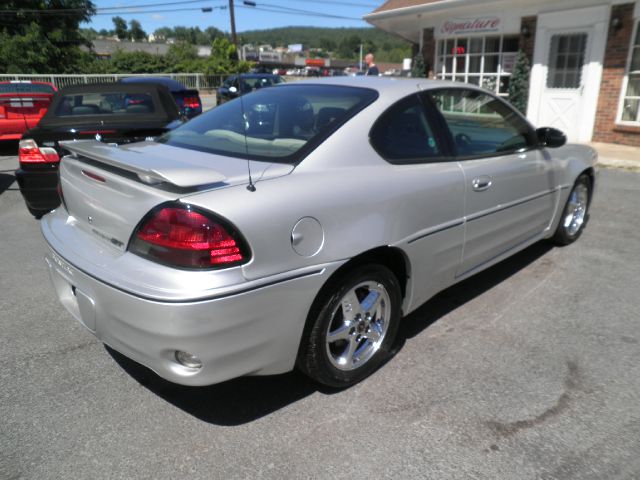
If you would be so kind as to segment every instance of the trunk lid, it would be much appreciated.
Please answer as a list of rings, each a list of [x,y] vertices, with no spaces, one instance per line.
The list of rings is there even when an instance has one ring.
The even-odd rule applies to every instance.
[[[142,142],[119,146],[113,146],[94,141],[65,142],[63,147],[73,154],[63,158],[60,167],[60,179],[65,206],[77,227],[90,232],[116,248],[124,251],[133,231],[140,221],[151,209],[164,202],[175,200],[200,192],[248,184],[247,160],[221,156],[150,142]],[[295,168],[291,165],[266,162],[250,161],[251,174],[262,181],[288,174]]]
[[[39,93],[8,93],[6,94],[0,94],[0,119],[13,120],[20,120],[24,122],[24,129],[28,129],[34,127],[46,112],[52,100],[53,94]]]

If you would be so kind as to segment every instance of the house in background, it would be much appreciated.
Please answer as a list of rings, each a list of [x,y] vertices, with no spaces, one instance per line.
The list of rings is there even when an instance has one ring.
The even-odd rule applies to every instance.
[[[640,1],[618,0],[388,0],[364,19],[377,27],[411,41],[423,55],[430,77],[476,84],[506,97],[517,51],[524,50],[532,65],[527,116],[535,125],[556,127],[564,131],[571,141],[594,141],[640,146],[640,33],[637,28],[640,15]]]

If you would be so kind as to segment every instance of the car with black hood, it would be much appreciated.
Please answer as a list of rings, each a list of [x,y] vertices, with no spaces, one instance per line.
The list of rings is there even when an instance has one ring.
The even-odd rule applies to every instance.
[[[165,86],[157,84],[133,84],[111,83],[67,87],[56,93],[47,112],[38,124],[24,133],[19,143],[19,167],[16,171],[16,179],[30,213],[38,218],[59,206],[61,201],[57,191],[59,162],[63,155],[68,153],[64,146],[65,141],[92,139],[111,144],[123,144],[152,139],[183,123],[183,118],[169,90]]]

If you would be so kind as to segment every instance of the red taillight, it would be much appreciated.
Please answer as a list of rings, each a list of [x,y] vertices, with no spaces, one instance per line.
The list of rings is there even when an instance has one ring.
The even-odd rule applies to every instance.
[[[183,101],[183,106],[186,108],[198,109],[201,106],[200,101],[198,97],[185,97]]]
[[[221,221],[191,209],[180,207],[165,207],[153,213],[143,222],[136,232],[129,248],[134,253],[159,262],[178,267],[200,269],[230,266],[244,262],[247,258],[247,254],[238,236],[232,228]]]
[[[19,145],[19,159],[20,163],[58,163],[60,159],[57,151],[53,148],[47,147],[39,148],[36,142],[30,138],[25,140],[20,140]]]

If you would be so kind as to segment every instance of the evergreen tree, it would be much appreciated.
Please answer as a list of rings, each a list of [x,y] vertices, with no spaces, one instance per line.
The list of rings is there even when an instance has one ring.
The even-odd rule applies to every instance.
[[[519,50],[516,59],[513,71],[511,77],[508,90],[509,98],[510,103],[523,114],[526,115],[528,100],[530,76],[530,65],[527,55],[521,50]]]
[[[420,77],[424,78],[426,75],[424,59],[422,52],[420,50],[414,58],[412,64],[411,73],[411,77],[415,78]]]

